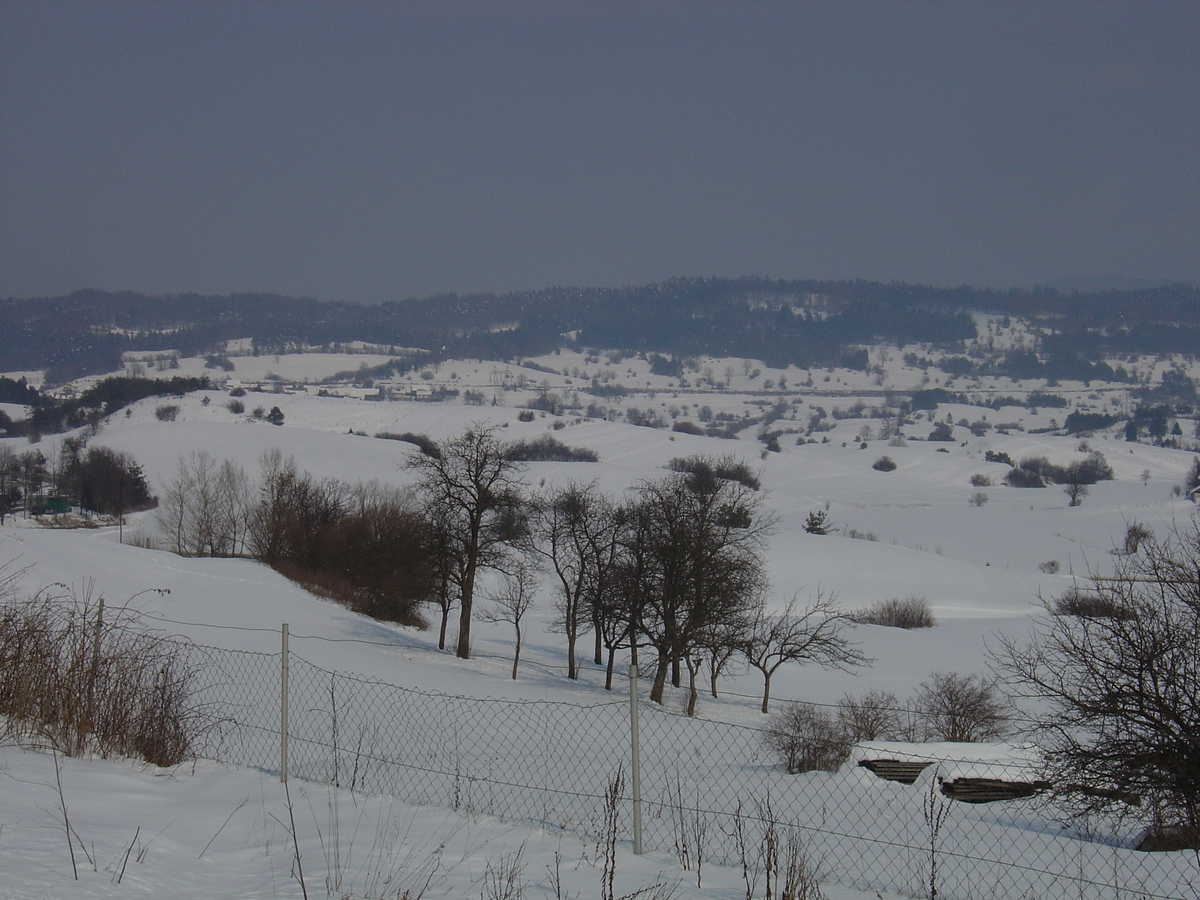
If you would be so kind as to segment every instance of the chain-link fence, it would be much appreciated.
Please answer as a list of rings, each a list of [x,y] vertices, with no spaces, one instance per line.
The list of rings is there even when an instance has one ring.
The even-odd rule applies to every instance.
[[[967,749],[956,757],[943,746],[862,745],[836,770],[789,774],[758,728],[686,717],[643,702],[639,707],[641,826],[646,849],[678,853],[682,863],[744,863],[746,836],[771,821],[802,839],[806,856],[824,880],[875,890],[944,898],[1134,898],[1182,900],[1200,896],[1200,862],[1192,850],[1148,853],[1134,849],[1133,831],[1097,821],[1091,834],[1063,828],[1027,764]],[[469,698],[415,690],[319,667],[288,653],[287,771],[294,777],[365,792],[390,794],[406,802],[535,823],[597,837],[603,829],[605,792],[620,774],[624,787],[619,826],[624,837],[632,836],[630,703],[626,698],[596,705]],[[192,703],[206,724],[194,747],[202,757],[279,772],[283,655],[230,651],[179,642],[192,670]]]

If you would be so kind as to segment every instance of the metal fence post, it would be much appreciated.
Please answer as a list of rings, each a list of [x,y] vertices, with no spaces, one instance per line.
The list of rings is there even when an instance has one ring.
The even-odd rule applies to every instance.
[[[629,668],[632,772],[632,789],[634,844],[634,854],[642,855],[642,822],[639,737],[637,687],[638,677],[636,662],[631,662]]]
[[[288,623],[282,623],[281,679],[280,732],[280,783],[286,783],[288,776],[288,678],[289,674]]]

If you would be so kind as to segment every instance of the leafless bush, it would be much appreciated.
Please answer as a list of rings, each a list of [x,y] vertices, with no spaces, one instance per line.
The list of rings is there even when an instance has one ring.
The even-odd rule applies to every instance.
[[[857,623],[909,629],[934,627],[935,621],[926,598],[911,595],[905,598],[891,598],[879,601],[872,606],[853,614],[852,618]]]
[[[861,741],[896,740],[901,739],[902,721],[898,698],[894,693],[880,690],[872,690],[858,697],[846,694],[837,703],[837,725],[848,742],[857,743]]]
[[[970,479],[971,486],[976,487],[985,487],[992,486],[994,483],[992,478],[986,475],[977,473],[972,475]]]
[[[0,715],[4,716],[7,735],[21,743],[48,746],[67,755],[135,756],[157,765],[173,765],[186,758],[199,724],[188,704],[188,688],[191,672],[174,645],[156,636],[132,629],[119,613],[104,620],[101,604],[42,592],[27,599],[9,599],[0,608]]]
[[[569,446],[549,435],[542,435],[530,440],[518,440],[507,445],[504,452],[509,460],[521,462],[536,461],[586,462],[599,462],[599,455],[593,450]]]
[[[1060,568],[1060,563],[1056,560],[1049,560],[1038,565],[1039,570],[1045,574],[1052,575],[1057,574]]]
[[[1135,614],[1122,603],[1118,597],[1108,593],[1089,593],[1081,590],[1076,586],[1072,586],[1052,602],[1052,614],[1059,616],[1072,616],[1084,618],[1131,619]]]
[[[804,704],[795,704],[772,716],[763,734],[763,742],[784,764],[790,775],[811,771],[835,771],[848,757],[852,743],[839,727],[835,718],[823,710]]]
[[[1145,541],[1152,540],[1154,536],[1153,531],[1148,527],[1135,521],[1127,525],[1122,549],[1127,556],[1137,553],[1140,547]]]
[[[976,742],[998,740],[1007,735],[1012,710],[994,681],[975,675],[966,676],[956,673],[934,673],[919,686],[915,707],[924,733],[924,740],[956,742]]]
[[[846,526],[843,530],[843,534],[847,537],[853,539],[864,540],[874,542],[878,542],[879,539],[876,533],[869,531],[860,531],[855,528]]]
[[[987,494],[983,492],[974,492],[969,499],[970,505],[977,507],[982,507],[989,499]]]

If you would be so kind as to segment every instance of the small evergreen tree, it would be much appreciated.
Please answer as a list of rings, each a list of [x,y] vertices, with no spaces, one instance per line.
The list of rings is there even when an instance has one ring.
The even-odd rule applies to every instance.
[[[818,510],[809,512],[804,528],[806,532],[810,534],[825,535],[829,534],[832,526],[828,518],[827,512],[823,510]]]

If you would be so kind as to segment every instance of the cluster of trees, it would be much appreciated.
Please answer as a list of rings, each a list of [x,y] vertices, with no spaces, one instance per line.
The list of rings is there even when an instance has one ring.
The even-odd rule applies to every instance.
[[[0,445],[0,525],[8,515],[21,511],[28,515],[41,514],[50,504],[60,511],[72,506],[88,512],[120,516],[128,512],[152,508],[156,503],[139,464],[130,455],[102,446],[87,446],[86,437],[64,439],[57,456],[50,458],[36,448],[17,453],[9,444]]]
[[[520,626],[513,608],[524,590],[514,579],[535,559],[553,580],[558,626],[566,637],[568,676],[578,678],[581,640],[590,632],[594,662],[607,668],[606,686],[611,687],[616,652],[628,650],[635,664],[641,651],[653,658],[652,701],[662,702],[667,680],[680,687],[685,668],[689,679],[689,708],[695,710],[699,669],[707,665],[714,694],[718,675],[738,653],[764,676],[764,709],[768,701],[770,678],[784,661],[808,659],[827,665],[853,665],[864,661],[843,632],[850,620],[824,598],[800,613],[793,604],[776,617],[765,613],[762,550],[775,522],[763,509],[754,476],[734,460],[697,457],[672,462],[670,475],[636,484],[622,499],[612,498],[593,485],[572,483],[528,497],[523,494],[522,464],[506,451],[494,428],[478,426],[439,446],[438,454],[412,453],[407,464],[420,475],[417,490],[437,536],[438,588],[434,602],[441,608],[441,646],[453,606],[459,610],[457,655],[468,658],[478,575],[489,569],[506,574],[506,620]]]
[[[170,549],[183,555],[216,556],[250,555],[312,590],[375,618],[413,625],[424,625],[420,608],[433,591],[432,541],[429,526],[406,492],[372,483],[350,484],[333,479],[319,480],[298,470],[293,459],[272,448],[262,456],[257,488],[242,467],[228,460],[219,462],[203,451],[180,460],[176,474],[166,487],[157,515],[160,529]]]
[[[1024,458],[1005,475],[1004,482],[1011,487],[1026,488],[1043,488],[1049,483],[1063,485],[1072,507],[1079,505],[1088,492],[1088,487],[1101,481],[1112,480],[1114,473],[1103,454],[1098,451],[1089,451],[1084,459],[1072,462],[1064,466],[1051,463],[1045,456],[1035,456]],[[1006,454],[992,454],[988,461],[1011,462]]]
[[[534,599],[539,569],[553,584],[557,626],[566,638],[568,676],[578,678],[582,641],[590,634],[594,663],[605,666],[610,689],[616,653],[649,654],[654,671],[651,700],[662,702],[668,680],[679,687],[686,670],[693,710],[701,667],[707,667],[713,695],[720,672],[735,657],[763,674],[766,711],[772,675],[787,661],[808,660],[832,667],[866,662],[845,634],[852,621],[824,596],[802,611],[792,602],[777,616],[765,612],[764,544],[775,523],[763,510],[756,476],[737,460],[696,457],[673,461],[668,475],[637,484],[619,499],[590,484],[571,483],[532,494],[522,479],[525,464],[492,426],[478,425],[438,444],[424,438],[405,462],[418,478],[411,492],[311,478],[276,450],[264,456],[256,490],[240,467],[199,453],[183,460],[163,496],[158,521],[173,551],[191,555],[250,555],[325,594],[378,618],[419,625],[422,606],[438,610],[440,648],[446,648],[452,614],[457,610],[456,655],[469,659],[473,624],[481,616],[513,624],[520,641],[521,619]],[[484,574],[502,590],[479,600]]]

